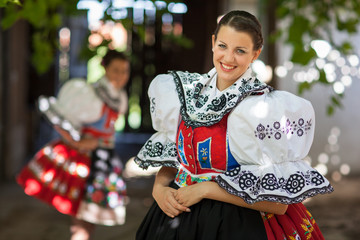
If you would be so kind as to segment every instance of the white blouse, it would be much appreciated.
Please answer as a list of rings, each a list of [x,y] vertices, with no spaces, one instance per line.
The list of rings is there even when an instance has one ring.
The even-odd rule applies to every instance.
[[[313,107],[310,102],[293,94],[283,91],[264,91],[262,95],[248,96],[243,99],[232,109],[228,118],[227,132],[230,151],[240,166],[230,171],[218,174],[216,180],[220,186],[230,193],[241,197],[249,204],[265,200],[289,204],[303,201],[305,198],[313,196],[319,193],[325,193],[334,191],[327,179],[309,165],[304,159],[308,155],[314,136],[315,119]],[[176,85],[172,75],[164,74],[156,77],[152,82],[149,88],[150,104],[153,127],[157,131],[146,143],[137,156],[136,161],[140,167],[146,168],[150,166],[165,166],[178,167],[179,163],[176,148],[176,135],[181,117],[181,103]],[[212,87],[203,92],[214,91],[213,96],[227,93],[217,91]]]

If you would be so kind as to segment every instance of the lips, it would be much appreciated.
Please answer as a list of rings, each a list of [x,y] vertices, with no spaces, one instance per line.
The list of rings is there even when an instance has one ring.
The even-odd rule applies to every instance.
[[[236,66],[227,65],[223,63],[220,63],[221,68],[225,71],[230,71],[236,68]]]

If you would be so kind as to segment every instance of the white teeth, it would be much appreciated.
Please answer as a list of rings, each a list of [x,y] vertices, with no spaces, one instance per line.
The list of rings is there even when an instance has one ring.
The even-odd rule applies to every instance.
[[[223,64],[221,64],[223,68],[224,68],[228,70],[234,69],[236,67],[230,67]]]

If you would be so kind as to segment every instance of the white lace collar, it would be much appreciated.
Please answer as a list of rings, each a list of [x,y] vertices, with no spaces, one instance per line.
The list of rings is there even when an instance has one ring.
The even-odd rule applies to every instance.
[[[232,85],[223,91],[218,91],[216,88],[217,73],[215,67],[206,74],[190,73],[189,72],[173,71],[169,72],[173,75],[181,105],[180,113],[186,125],[194,127],[206,126],[210,126],[220,121],[224,115],[231,111],[234,107],[246,97],[250,95],[261,94],[272,90],[272,88],[263,83],[253,76],[250,68]]]

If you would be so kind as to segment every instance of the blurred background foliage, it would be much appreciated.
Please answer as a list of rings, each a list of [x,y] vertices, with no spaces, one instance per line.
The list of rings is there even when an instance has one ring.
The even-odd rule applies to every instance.
[[[316,78],[312,81],[304,81],[298,84],[298,93],[301,94],[306,90],[310,90],[315,84],[325,85],[332,88],[338,82],[328,78],[325,72],[322,64],[316,64],[316,60],[320,58],[324,60],[325,56],[319,56],[316,51],[316,46],[314,40],[321,41],[323,40],[325,44],[329,44],[328,49],[336,49],[340,54],[340,56],[351,56],[354,52],[354,48],[352,43],[349,39],[353,34],[357,33],[360,16],[360,1],[356,0],[324,0],[320,1],[306,0],[277,0],[276,14],[278,21],[283,21],[278,26],[277,32],[272,36],[272,40],[275,41],[282,38],[285,43],[291,46],[292,50],[290,61],[296,64],[303,66],[313,65],[318,73]],[[327,108],[328,115],[332,115],[336,108],[342,107],[342,99],[345,93],[342,91],[332,91]],[[343,33],[345,37],[341,39],[333,39],[336,33]]]
[[[315,49],[312,45],[313,40],[324,40],[329,44],[331,49],[337,49],[341,55],[346,56],[353,54],[354,50],[353,45],[346,36],[344,39],[333,39],[334,32],[342,32],[348,35],[356,33],[360,17],[360,2],[356,0],[326,0],[322,1],[302,0],[276,0],[276,9],[277,25],[277,30],[271,37],[272,41],[282,40],[292,48],[291,62],[301,66],[315,66],[318,76],[312,81],[303,81],[298,84],[298,93],[302,94],[305,90],[309,90],[316,84],[321,84],[332,88],[336,81],[330,81],[323,68],[315,63],[319,57]],[[4,16],[1,20],[2,29],[8,29],[17,21],[21,19],[29,22],[33,29],[32,40],[32,53],[31,62],[39,74],[45,73],[53,63],[55,54],[59,47],[57,36],[58,30],[62,25],[63,17],[76,15],[80,12],[77,8],[78,0],[28,0],[24,1],[16,0],[0,0],[0,7],[5,7]],[[121,22],[127,31],[137,35],[141,41],[145,41],[145,26],[134,24],[133,20],[129,18],[117,20],[112,17],[112,12],[116,10],[112,4],[112,0],[98,0],[98,2],[107,2],[107,7],[104,12],[103,21]],[[111,44],[111,40],[103,36],[100,44],[94,47],[86,43],[82,53],[83,58],[89,59],[98,54],[98,49]],[[327,108],[327,114],[332,115],[337,107],[341,107],[345,92],[332,92]],[[162,36],[164,41],[170,41],[182,47],[192,48],[192,41],[183,35],[176,35],[172,34]],[[159,10],[159,15],[163,11],[168,11],[166,7]],[[268,0],[264,0],[265,4],[273,4]],[[183,2],[166,0],[167,5],[171,2]]]

